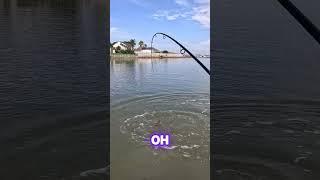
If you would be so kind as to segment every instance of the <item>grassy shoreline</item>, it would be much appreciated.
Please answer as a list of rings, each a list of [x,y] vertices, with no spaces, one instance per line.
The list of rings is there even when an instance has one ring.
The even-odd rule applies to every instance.
[[[152,56],[148,54],[143,55],[129,54],[110,54],[110,58],[113,60],[117,60],[118,59],[122,60],[125,59],[145,59],[152,58],[159,59],[176,58],[190,58],[190,56],[187,56],[179,54],[161,53],[156,53],[152,54]]]

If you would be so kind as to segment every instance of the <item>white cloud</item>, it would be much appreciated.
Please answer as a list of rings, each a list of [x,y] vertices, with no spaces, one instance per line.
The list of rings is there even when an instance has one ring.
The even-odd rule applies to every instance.
[[[210,28],[210,7],[206,5],[202,5],[204,6],[201,6],[193,8],[193,11],[194,13],[191,18],[196,21],[200,23],[202,25],[207,28]]]
[[[179,18],[185,18],[189,16],[190,14],[190,12],[181,12],[178,10],[169,11],[165,10],[162,10],[158,11],[154,14],[151,16],[155,19],[159,19],[157,20],[164,18],[167,20],[171,21],[175,20]]]
[[[198,44],[205,46],[210,46],[210,39],[207,40],[203,41],[202,41]]]
[[[111,35],[112,33],[116,33],[119,29],[116,27],[111,27],[110,30]]]
[[[200,41],[196,43],[192,42],[194,43],[189,43],[187,44],[190,49],[191,52],[195,54],[209,55],[210,53],[210,39],[208,39],[206,40]]]
[[[191,1],[190,2],[186,0],[175,0],[176,3],[182,6],[186,6],[184,8],[168,10],[159,10],[151,16],[156,20],[165,19],[169,21],[175,21],[173,20],[183,19],[192,20],[198,23],[204,27],[206,28],[210,28],[210,0],[194,0],[192,5],[193,7],[192,9],[190,6],[186,7],[188,5],[190,5]]]
[[[188,0],[175,0],[175,3],[182,6],[189,6],[190,4]]]

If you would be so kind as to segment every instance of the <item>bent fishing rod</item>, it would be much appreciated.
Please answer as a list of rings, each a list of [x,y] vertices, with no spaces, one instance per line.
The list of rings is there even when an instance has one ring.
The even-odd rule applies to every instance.
[[[210,74],[210,70],[205,66],[203,64],[200,60],[196,57],[187,49],[181,44],[173,38],[168,35],[164,33],[158,32],[160,33],[155,33],[152,38],[151,45],[151,57],[152,59],[152,54],[153,48],[152,48],[154,37],[155,39],[156,35],[163,35],[163,39],[165,39],[167,37],[173,41],[181,47],[180,53],[183,55],[187,52],[204,70],[208,73],[209,76]]]
[[[320,31],[305,15],[289,0],[277,0],[293,17],[297,20],[312,37],[320,44]]]

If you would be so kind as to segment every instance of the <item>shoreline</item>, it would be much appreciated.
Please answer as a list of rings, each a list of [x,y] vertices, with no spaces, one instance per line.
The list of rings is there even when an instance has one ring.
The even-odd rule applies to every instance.
[[[140,55],[134,54],[136,55],[130,54],[110,54],[110,60],[129,60],[146,59],[158,59],[156,60],[163,59],[176,59],[187,58],[191,58],[193,57],[179,54],[168,54],[164,56],[165,55],[160,54],[156,54],[151,56],[152,55]],[[196,57],[199,58],[211,58],[209,57]]]
[[[162,58],[156,57],[150,57],[152,56],[148,57],[111,57],[110,55],[110,61],[137,61],[142,60],[140,61],[147,60],[156,60],[154,61],[161,60],[170,60],[187,59],[192,59],[192,57],[166,57]]]
[[[113,58],[160,58],[158,59],[165,58],[181,58],[192,57],[188,55],[184,55],[175,53],[153,53],[152,55],[148,53],[141,53],[137,54],[110,54],[110,57]]]

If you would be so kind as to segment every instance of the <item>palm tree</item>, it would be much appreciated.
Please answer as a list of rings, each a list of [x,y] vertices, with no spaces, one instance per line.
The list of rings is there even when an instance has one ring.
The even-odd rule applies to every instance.
[[[143,47],[144,46],[144,42],[143,41],[139,41],[138,45],[139,43],[139,47]]]
[[[129,43],[131,47],[131,50],[134,51],[134,46],[135,48],[136,43],[135,39],[130,39]]]
[[[121,49],[120,46],[117,46],[115,50],[116,53],[120,53]]]

